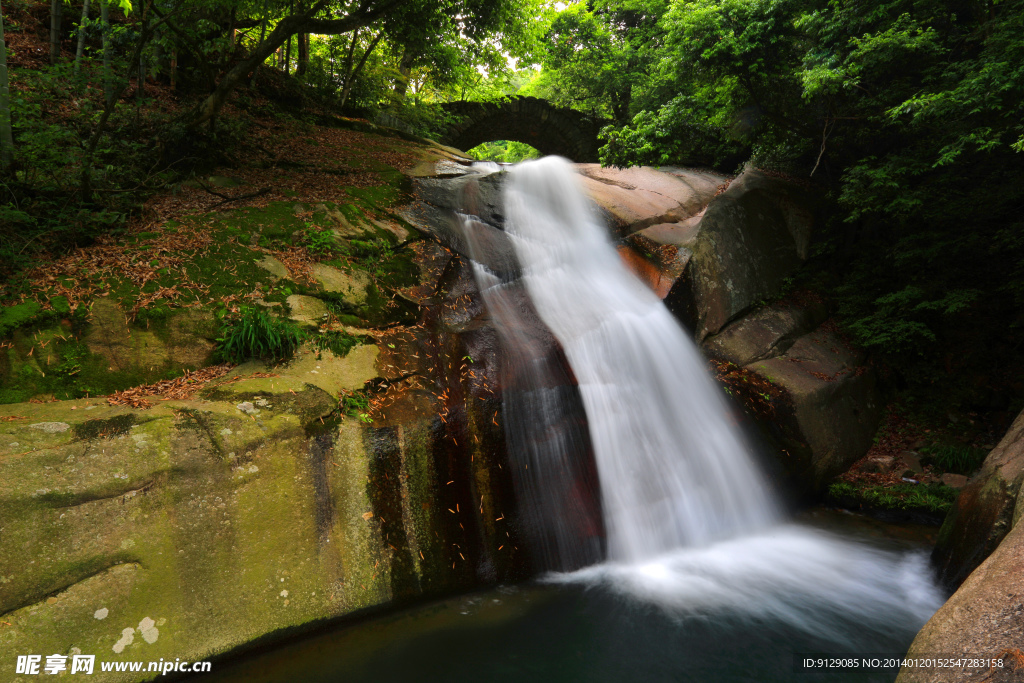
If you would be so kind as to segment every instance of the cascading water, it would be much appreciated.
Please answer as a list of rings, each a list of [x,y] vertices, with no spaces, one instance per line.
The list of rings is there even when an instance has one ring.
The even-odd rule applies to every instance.
[[[550,157],[513,167],[506,191],[507,228],[522,271],[522,280],[540,317],[561,343],[579,384],[598,469],[607,536],[608,562],[556,579],[605,583],[679,613],[727,612],[745,618],[776,620],[832,639],[853,642],[852,632],[880,633],[918,628],[941,603],[941,594],[929,579],[924,557],[877,550],[808,528],[785,523],[779,507],[730,418],[696,348],[660,300],[625,267],[578,184],[574,169],[566,160]]]
[[[593,564],[601,559],[601,537],[598,489],[579,396],[562,350],[538,317],[523,287],[514,250],[505,234],[487,224],[465,217],[460,230],[473,259],[474,276],[502,344],[497,378],[502,389],[502,409],[508,452],[519,503],[518,526],[529,540],[538,566],[546,570],[567,571]]]

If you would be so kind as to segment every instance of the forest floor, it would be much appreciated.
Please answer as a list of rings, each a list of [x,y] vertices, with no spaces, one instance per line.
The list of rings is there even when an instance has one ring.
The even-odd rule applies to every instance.
[[[209,165],[149,196],[122,229],[99,236],[93,243],[41,259],[0,286],[0,402],[46,401],[101,395],[121,396],[130,402],[156,391],[181,391],[187,374],[189,386],[217,375],[207,367],[220,361],[214,350],[230,323],[246,310],[257,309],[297,317],[296,306],[314,306],[317,321],[298,316],[299,321],[317,327],[318,343],[351,346],[353,335],[410,317],[410,304],[395,293],[415,280],[414,256],[419,234],[394,212],[407,200],[410,181],[403,172],[439,152],[363,121],[309,110],[307,119],[282,114],[271,102],[250,91],[244,95],[248,111],[231,107],[226,114],[243,121],[248,130],[219,165]]]

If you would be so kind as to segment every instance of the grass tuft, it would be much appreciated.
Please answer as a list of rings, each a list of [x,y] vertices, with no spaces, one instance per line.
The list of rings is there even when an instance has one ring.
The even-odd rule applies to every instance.
[[[294,322],[284,319],[272,317],[262,310],[251,307],[242,307],[238,314],[225,317],[222,322],[216,355],[218,359],[236,363],[253,358],[276,361],[290,357],[307,336]]]

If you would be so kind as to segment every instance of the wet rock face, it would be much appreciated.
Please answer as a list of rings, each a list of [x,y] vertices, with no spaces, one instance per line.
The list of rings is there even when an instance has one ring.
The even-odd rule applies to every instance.
[[[521,533],[501,419],[495,340],[466,262],[432,241],[416,246],[421,282],[398,293],[421,308],[419,323],[375,332],[375,343],[355,347],[343,358],[306,349],[285,366],[269,368],[255,362],[240,366],[191,401],[162,401],[149,411],[110,406],[96,399],[0,407],[0,432],[0,615],[6,624],[0,635],[3,652],[80,652],[129,659],[206,659],[278,630],[399,601],[526,578],[538,567]],[[366,392],[373,422],[338,404],[340,393]]]
[[[942,683],[974,679],[1000,683],[1020,680],[1022,666],[1018,663],[1024,636],[1024,525],[1017,524],[985,561],[973,571],[956,593],[938,610],[918,634],[908,652],[907,657],[932,657],[998,660],[1001,666],[986,665],[964,668],[903,668],[896,683]]]
[[[943,581],[951,586],[957,586],[987,557],[997,548],[1024,513],[1024,501],[1019,494],[1024,483],[1024,413],[1018,416],[1005,436],[986,458],[981,468],[964,487],[954,507],[949,511],[940,531],[933,558]]]

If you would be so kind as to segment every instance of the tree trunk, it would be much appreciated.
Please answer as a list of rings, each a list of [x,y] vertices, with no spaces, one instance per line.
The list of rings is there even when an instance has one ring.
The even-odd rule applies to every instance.
[[[154,33],[154,52],[152,62],[152,75],[157,82],[162,82],[162,78],[167,66],[167,55],[159,39],[162,37],[163,29]]]
[[[62,0],[51,0],[51,17],[50,40],[50,60],[51,64],[55,64],[59,61],[60,55],[60,37],[62,13]]]
[[[12,164],[14,147],[13,142],[11,113],[5,39],[2,4],[0,4],[0,171],[6,171]]]
[[[146,71],[144,58],[142,50],[140,51],[138,60],[137,83],[137,91],[136,89],[137,98],[140,104],[144,96],[145,92],[144,86],[146,77]],[[144,14],[141,20],[141,31],[145,32],[147,22],[147,18]]]
[[[394,93],[400,97],[404,97],[407,91],[411,72],[411,67],[416,55],[407,45],[403,50],[398,69],[400,76],[396,83]]]
[[[291,54],[292,36],[295,34],[291,34],[286,38],[284,55],[285,61],[285,66],[284,70],[286,75],[290,75],[290,66]],[[291,1],[289,8],[289,13],[293,16],[295,7],[294,0]]]
[[[296,74],[299,76],[303,76],[306,72],[308,67],[308,57],[309,35],[308,33],[299,33],[297,36],[297,40],[298,62]]]
[[[346,80],[340,103],[340,107],[344,107],[350,94],[356,77],[361,71],[370,55],[374,50],[384,35],[384,29],[381,29],[371,43],[362,57],[359,63]]]
[[[75,74],[79,74],[82,58],[83,60],[86,28],[88,20],[89,0],[83,0],[83,8],[80,22],[78,26],[78,30],[76,54],[74,64],[74,70]]]
[[[111,96],[107,101],[96,128],[87,143],[82,162],[80,191],[82,202],[87,203],[92,200],[91,173],[91,163],[99,142],[103,135],[108,120],[121,93],[128,84],[126,78],[124,82],[118,86],[117,93],[111,92]],[[170,17],[165,17],[151,26],[145,26],[145,22],[134,51],[128,61],[129,68],[139,59],[146,44],[155,30]],[[147,16],[151,2],[143,6],[143,18]],[[106,0],[102,5],[106,7]]]
[[[258,44],[262,44],[266,36],[267,22],[267,0],[262,0],[261,12],[260,31],[260,36]],[[251,86],[256,75],[259,65],[258,65],[247,75],[247,84]]]
[[[113,92],[112,56],[111,49],[109,15],[109,4],[110,0],[100,0],[101,12],[102,45],[103,55],[103,79],[104,99],[109,105]]]
[[[328,84],[334,84],[336,46],[335,41],[329,40],[327,44],[328,48],[329,77]]]
[[[349,88],[349,84],[352,78],[354,54],[360,32],[358,27],[353,33],[348,50],[344,67],[343,78],[343,92]]]

